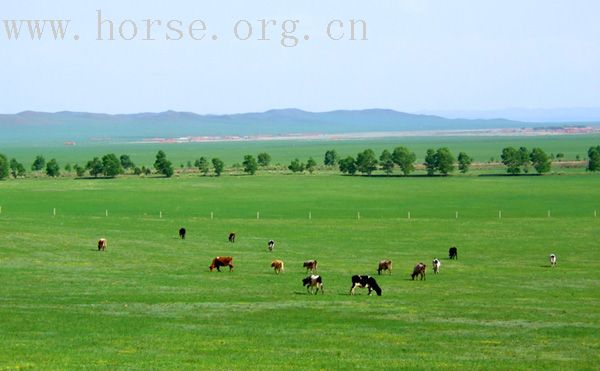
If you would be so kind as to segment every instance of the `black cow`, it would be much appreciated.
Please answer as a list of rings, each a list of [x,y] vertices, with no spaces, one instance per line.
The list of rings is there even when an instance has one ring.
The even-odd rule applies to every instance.
[[[236,234],[232,232],[232,233],[229,234],[228,238],[229,242],[233,243],[235,242]]]
[[[322,295],[324,292],[323,285],[321,276],[317,275],[312,275],[308,276],[302,280],[303,286],[306,286],[309,293],[313,292],[316,296],[320,288]]]
[[[457,248],[453,246],[449,250],[449,259],[457,259],[458,255],[457,252]]]
[[[181,239],[185,239],[186,233],[186,229],[182,227],[182,228],[179,229],[179,236]]]
[[[354,291],[356,287],[363,288],[368,288],[368,295],[371,295],[372,291],[376,292],[378,296],[381,296],[382,290],[373,277],[366,275],[353,275],[352,278],[352,286],[350,290],[350,294],[354,296]]]

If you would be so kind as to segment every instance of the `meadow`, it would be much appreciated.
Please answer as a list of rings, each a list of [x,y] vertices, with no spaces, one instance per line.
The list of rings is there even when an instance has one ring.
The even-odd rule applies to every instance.
[[[321,141],[315,140],[261,141],[217,142],[168,144],[149,144],[91,142],[65,147],[62,142],[30,145],[0,143],[0,152],[11,158],[15,158],[24,164],[28,170],[36,155],[41,154],[48,160],[55,157],[61,166],[77,163],[83,165],[94,157],[101,157],[108,153],[129,154],[137,166],[152,166],[158,149],[165,151],[170,161],[177,167],[204,156],[208,158],[219,157],[224,161],[227,167],[241,163],[245,154],[256,154],[266,151],[272,156],[272,164],[288,165],[295,157],[304,162],[311,156],[321,164],[326,150],[335,149],[341,157],[353,156],[367,148],[372,148],[378,157],[384,149],[392,150],[396,147],[402,145],[407,147],[416,154],[418,162],[423,162],[427,149],[431,148],[448,147],[456,156],[463,150],[478,162],[498,161],[503,148],[509,146],[533,148],[540,147],[549,154],[563,153],[566,160],[576,160],[577,156],[584,160],[589,147],[599,145],[600,135],[590,134],[586,135],[563,135],[526,137],[476,136],[416,137],[358,140]]]
[[[329,173],[294,175],[260,173],[256,176],[203,177],[192,174],[171,179],[126,177],[111,179],[30,179],[0,181],[0,369],[432,369],[597,369],[600,358],[600,261],[596,259],[600,222],[593,212],[600,209],[600,175],[580,174],[516,177],[480,176],[434,177],[350,177]],[[384,295],[348,294],[352,274],[376,274],[377,261],[386,258],[394,262],[393,274],[376,276]],[[326,294],[308,295],[300,280],[306,275],[301,262],[317,258]],[[435,256],[443,262],[439,276],[429,271],[426,281],[410,281],[411,268],[420,261],[430,264]],[[235,270],[209,273],[208,264],[215,255],[233,255]],[[271,259],[283,259],[287,265],[285,273],[277,276],[270,267]],[[451,245],[458,246],[459,260],[449,261],[446,252]],[[100,236],[109,239],[106,252],[95,251]],[[176,230],[183,225],[188,229],[187,240],[179,240]],[[548,254],[558,255],[558,268],[549,268]],[[234,245],[226,241],[231,230],[239,235]],[[266,241],[275,239],[275,251],[269,254]]]

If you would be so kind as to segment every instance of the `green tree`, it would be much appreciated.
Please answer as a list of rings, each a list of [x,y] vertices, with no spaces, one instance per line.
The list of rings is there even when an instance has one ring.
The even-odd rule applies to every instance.
[[[588,149],[588,162],[587,171],[600,171],[600,145],[597,146],[593,146]]]
[[[244,171],[245,172],[251,175],[255,174],[258,168],[258,165],[256,159],[251,155],[246,155],[245,154],[243,163],[242,163]]]
[[[9,173],[9,164],[8,160],[6,156],[2,154],[0,154],[0,180],[4,179],[4,178],[8,177]]]
[[[513,147],[505,147],[502,151],[501,158],[502,162],[507,168],[507,173],[514,175],[520,174],[521,170],[521,162],[519,152]]]
[[[464,152],[460,152],[458,156],[458,168],[460,172],[464,174],[468,172],[471,164],[472,164],[473,160],[469,155]]]
[[[85,169],[89,171],[90,175],[96,177],[97,179],[98,175],[99,175],[103,173],[103,166],[102,162],[98,157],[94,157],[92,160],[87,162]]]
[[[72,170],[72,165],[71,167],[70,163],[68,163],[64,166],[64,170],[67,172],[71,172]]]
[[[268,167],[271,161],[271,156],[267,153],[263,152],[258,154],[258,164],[262,167]]]
[[[217,177],[220,176],[224,168],[224,163],[221,159],[217,158],[213,158],[212,161],[213,167],[215,174]]]
[[[386,173],[384,174],[389,175],[393,173],[394,163],[392,156],[392,154],[386,149],[384,149],[380,157],[379,162],[381,166],[381,169]]]
[[[311,174],[313,173],[315,169],[317,164],[315,160],[311,157],[307,160],[307,162],[305,168]]]
[[[51,159],[46,165],[46,174],[51,177],[58,177],[60,174],[60,167],[56,159]]]
[[[38,155],[34,161],[31,168],[33,172],[34,171],[38,171],[43,170],[46,164],[45,158],[41,155]]]
[[[201,157],[194,162],[194,166],[198,168],[201,173],[205,176],[207,175],[210,169],[209,168],[209,164],[208,160],[204,157]]]
[[[429,176],[433,176],[437,168],[436,158],[436,154],[435,150],[431,149],[427,149],[425,160],[424,164],[426,168],[427,174]]]
[[[143,173],[141,168],[136,166],[133,171],[134,175],[137,175],[138,176],[142,174]]]
[[[405,146],[400,146],[395,148],[392,154],[392,158],[393,162],[399,166],[403,174],[406,176],[415,170],[414,164],[416,160],[416,156],[415,153],[411,152]]]
[[[14,158],[10,160],[10,171],[11,175],[15,178],[24,176],[26,172],[24,166],[20,163]]]
[[[304,164],[300,162],[298,158],[297,158],[293,160],[292,160],[289,166],[288,165],[288,169],[295,173],[298,172],[302,172],[305,170],[305,166]]]
[[[156,161],[155,159],[154,167],[157,171],[158,173],[162,174],[166,177],[168,178],[172,176],[174,174],[174,170],[172,164],[168,159],[167,161],[166,155],[163,150],[159,150],[156,156]]]
[[[86,169],[83,167],[77,164],[75,164],[74,167],[73,167],[76,172],[77,177],[82,177],[85,173]]]
[[[518,157],[521,168],[522,166],[523,172],[527,174],[529,172],[530,158],[530,154],[526,147],[520,147],[518,153]]]
[[[121,167],[125,170],[129,170],[130,169],[135,168],[135,165],[131,159],[129,155],[125,154],[122,154],[119,159]]]
[[[102,157],[102,172],[104,176],[109,177],[114,177],[124,172],[120,159],[116,157],[116,155],[111,153],[106,155]]]
[[[540,148],[534,148],[530,154],[530,160],[537,173],[541,174],[549,172],[551,169],[551,161],[548,155]]]
[[[436,169],[443,175],[449,175],[447,174],[455,170],[454,162],[455,164],[455,158],[447,147],[442,147],[444,148],[439,148],[436,152],[435,157]]]
[[[364,174],[371,175],[373,171],[377,169],[378,162],[375,154],[372,149],[367,149],[358,154],[356,160],[356,164],[357,170]]]
[[[324,158],[324,165],[329,166],[334,166],[338,163],[339,159],[339,157],[335,149],[330,150],[326,151]]]
[[[354,175],[357,171],[356,163],[355,159],[351,156],[348,156],[348,157],[339,161],[339,168],[341,172],[345,174]]]

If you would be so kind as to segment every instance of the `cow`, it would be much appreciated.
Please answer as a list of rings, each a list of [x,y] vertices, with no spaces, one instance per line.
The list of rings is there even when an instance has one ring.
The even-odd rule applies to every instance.
[[[268,248],[270,252],[272,252],[274,247],[274,243],[275,244],[273,240],[269,240],[268,244]]]
[[[317,269],[317,260],[308,260],[303,263],[303,267],[307,269],[307,272],[311,271],[309,272],[315,273]]]
[[[179,236],[181,239],[185,239],[186,233],[186,229],[183,227],[179,229]]]
[[[457,252],[457,248],[453,246],[454,247],[450,247],[449,252],[449,259],[457,259],[458,256]]]
[[[303,286],[307,286],[307,292],[312,293],[316,295],[320,288],[322,295],[324,292],[323,285],[321,276],[317,275],[312,275],[308,276],[302,280]]]
[[[391,260],[381,260],[378,264],[378,270],[377,268],[378,274],[379,275],[381,275],[381,271],[388,271],[389,274],[393,273],[392,272],[392,264]]]
[[[235,242],[236,234],[232,232],[231,232],[228,237],[229,242],[233,243]]]
[[[354,296],[354,291],[356,287],[361,288],[368,288],[368,295],[372,295],[372,291],[376,292],[377,296],[381,296],[382,290],[373,277],[366,275],[353,275],[352,278],[352,285],[350,290],[350,294]]]
[[[223,267],[227,266],[230,268],[230,272],[232,271],[234,267],[232,263],[233,257],[230,256],[226,257],[220,257],[218,256],[213,259],[211,264],[209,268],[211,272],[216,268],[220,273],[220,267]]]
[[[412,280],[416,279],[415,278],[415,277],[420,276],[421,281],[422,280],[426,279],[426,265],[422,263],[419,263],[414,267],[413,272],[411,275]]]
[[[432,262],[433,270],[434,274],[438,274],[441,266],[441,261],[436,258],[434,258],[434,260]]]
[[[273,260],[271,266],[274,270],[276,274],[283,273],[284,271],[284,262],[281,260]]]
[[[557,261],[556,255],[555,254],[551,254],[549,257],[551,267],[556,267]]]
[[[102,238],[98,240],[98,251],[105,251],[105,250],[107,246],[107,240],[104,238]]]

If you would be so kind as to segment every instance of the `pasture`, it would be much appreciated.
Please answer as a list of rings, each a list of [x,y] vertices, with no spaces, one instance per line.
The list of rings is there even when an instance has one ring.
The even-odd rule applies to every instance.
[[[208,177],[186,176],[173,179],[127,177],[107,180],[39,179],[0,182],[0,369],[363,369],[465,369],[597,369],[600,358],[600,261],[597,257],[600,223],[593,210],[600,210],[600,175],[423,178],[347,177],[325,173],[317,175],[273,175]],[[317,258],[326,294],[310,296],[300,282],[306,275],[301,262]],[[353,296],[348,295],[353,274],[374,274],[384,295],[368,297],[362,288]],[[208,272],[211,259],[217,256],[233,255],[235,271]],[[429,265],[426,281],[410,281],[410,273],[418,261]],[[376,276],[377,261],[391,258],[394,274]],[[276,276],[270,266],[272,259],[284,259],[286,272]],[[437,256],[442,262],[440,274],[434,277],[430,261]],[[96,251],[96,241],[103,236],[109,241],[105,252]],[[447,260],[448,247],[458,246],[459,260]],[[556,253],[559,267],[549,268],[548,254]],[[180,226],[188,228],[185,241],[177,237]],[[267,252],[268,239],[277,241],[273,253]],[[227,234],[237,232],[236,243],[228,243]]]

